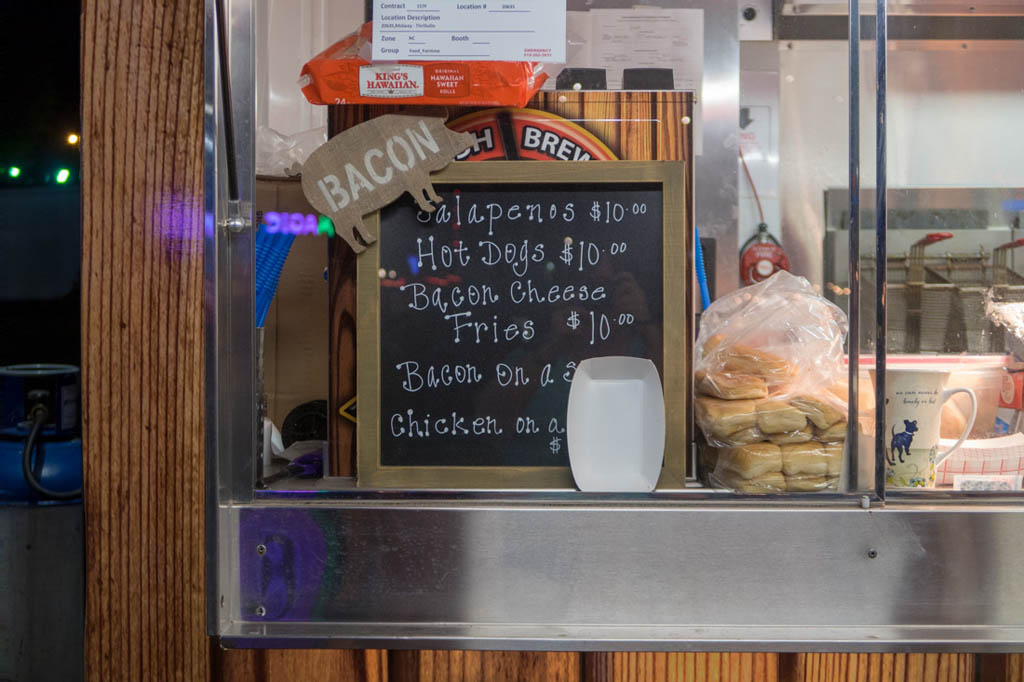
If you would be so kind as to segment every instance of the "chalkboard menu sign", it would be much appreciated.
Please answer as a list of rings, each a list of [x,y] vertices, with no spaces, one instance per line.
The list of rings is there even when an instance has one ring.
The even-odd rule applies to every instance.
[[[443,202],[434,213],[422,212],[408,196],[382,210],[368,224],[379,239],[358,259],[358,483],[363,486],[425,488],[509,488],[572,487],[566,444],[566,413],[569,390],[575,366],[588,357],[621,355],[651,358],[662,376],[667,412],[666,471],[678,485],[684,472],[685,357],[686,236],[683,222],[684,164],[680,162],[539,163],[523,161],[497,162],[454,165],[431,178]]]

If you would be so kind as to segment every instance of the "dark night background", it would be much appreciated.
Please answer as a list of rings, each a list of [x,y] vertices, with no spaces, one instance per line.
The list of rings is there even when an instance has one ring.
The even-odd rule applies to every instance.
[[[67,143],[68,133],[82,134],[80,111],[80,2],[76,0],[50,0],[31,2],[0,1],[0,26],[4,31],[0,46],[0,79],[5,95],[0,111],[0,365],[28,362],[65,362],[80,363],[80,291],[77,265],[80,253],[80,146]],[[63,167],[71,171],[67,183],[57,184],[56,172]],[[37,288],[34,273],[60,285]],[[10,177],[9,167],[16,166],[22,171],[17,178]]]
[[[78,165],[77,148],[69,147],[65,139],[67,132],[80,132],[80,2],[76,0],[47,0],[43,2],[0,2],[0,24],[3,28],[3,38],[0,42],[0,72],[5,93],[5,103],[0,110],[0,166],[6,167],[15,160],[27,174],[32,167],[44,171],[61,162]]]

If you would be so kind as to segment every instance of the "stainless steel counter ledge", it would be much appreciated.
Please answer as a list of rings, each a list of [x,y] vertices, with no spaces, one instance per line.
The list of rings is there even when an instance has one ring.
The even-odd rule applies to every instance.
[[[235,531],[222,535],[220,634],[239,646],[258,636],[289,646],[357,646],[549,649],[835,650],[868,651],[1024,651],[1024,507],[1006,505],[954,506],[901,504],[868,510],[849,508],[695,506],[446,506],[430,503],[346,505],[328,504],[264,504],[220,509],[220,528]],[[290,547],[291,556],[289,606],[264,604],[267,586],[280,576],[257,549],[274,543]]]

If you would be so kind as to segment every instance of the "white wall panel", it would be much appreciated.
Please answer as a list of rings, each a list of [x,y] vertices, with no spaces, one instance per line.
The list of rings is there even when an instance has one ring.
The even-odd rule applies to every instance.
[[[888,76],[888,186],[890,191],[905,187],[1024,187],[1024,135],[1020,134],[1024,111],[1024,43],[1018,41],[904,41],[890,44]],[[796,272],[820,283],[822,270],[822,242],[825,232],[823,191],[830,187],[846,187],[848,155],[847,88],[847,43],[840,41],[780,43],[780,174],[782,238]],[[874,187],[874,43],[865,44],[861,59],[861,179],[864,188]]]
[[[269,126],[285,136],[326,125],[326,107],[310,105],[305,99],[298,85],[299,74],[304,63],[324,49],[360,26],[363,20],[364,5],[362,0],[257,0],[256,80],[257,96],[257,126]]]

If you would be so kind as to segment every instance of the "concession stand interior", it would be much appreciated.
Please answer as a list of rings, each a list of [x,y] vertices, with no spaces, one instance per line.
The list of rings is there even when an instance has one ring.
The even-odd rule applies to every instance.
[[[84,3],[83,377],[87,547],[86,669],[89,679],[118,679],[170,667],[184,679],[1020,680],[1024,663],[1024,229],[1024,5],[1010,0],[647,0],[486,1],[218,0],[171,2],[153,17],[123,0]],[[180,625],[168,639],[157,622],[172,612]],[[144,86],[135,67],[160,75]]]

